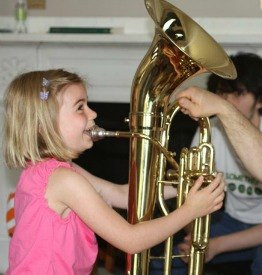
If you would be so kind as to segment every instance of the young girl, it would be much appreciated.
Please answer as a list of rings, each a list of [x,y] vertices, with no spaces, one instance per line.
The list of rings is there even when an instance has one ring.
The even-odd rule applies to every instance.
[[[191,190],[185,203],[182,207],[167,216],[137,224],[131,225],[109,206],[127,208],[128,194],[128,185],[117,185],[96,177],[72,163],[72,159],[78,157],[83,151],[92,147],[93,143],[88,133],[95,123],[96,113],[88,107],[86,89],[83,80],[77,75],[60,69],[54,70],[29,72],[21,75],[11,82],[5,97],[6,118],[5,129],[5,156],[7,164],[11,167],[24,167],[17,187],[15,200],[16,228],[10,244],[8,274],[42,274],[46,275],[55,274],[90,274],[96,258],[98,249],[95,234],[99,235],[114,246],[128,253],[136,253],[160,243],[196,218],[217,210],[222,206],[224,185],[220,173],[208,187],[201,189],[202,178],[198,179]]]

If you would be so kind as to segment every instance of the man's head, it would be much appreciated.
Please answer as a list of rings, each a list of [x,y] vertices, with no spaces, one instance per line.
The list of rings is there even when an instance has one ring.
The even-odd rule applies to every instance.
[[[224,79],[215,75],[211,75],[208,80],[207,85],[207,89],[221,96],[230,102],[244,115],[249,119],[252,120],[254,116],[258,114],[262,106],[262,58],[255,54],[251,53],[238,53],[238,54],[231,56],[231,58],[236,68],[238,76],[235,80]]]

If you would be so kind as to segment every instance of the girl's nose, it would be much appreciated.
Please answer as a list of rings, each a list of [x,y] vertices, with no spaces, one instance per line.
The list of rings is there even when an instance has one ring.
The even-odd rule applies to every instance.
[[[97,117],[97,113],[95,111],[88,107],[88,117],[93,120],[94,119]]]

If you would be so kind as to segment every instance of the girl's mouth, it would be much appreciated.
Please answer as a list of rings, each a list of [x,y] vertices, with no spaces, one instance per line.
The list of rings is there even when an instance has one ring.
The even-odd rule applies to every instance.
[[[95,125],[90,128],[84,131],[84,133],[90,136],[93,141],[96,141],[101,139],[105,136],[101,134],[103,133],[102,132],[106,131],[105,130],[96,125]]]

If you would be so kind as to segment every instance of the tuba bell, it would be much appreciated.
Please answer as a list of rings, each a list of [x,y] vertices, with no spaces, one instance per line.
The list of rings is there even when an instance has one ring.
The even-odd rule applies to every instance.
[[[178,184],[178,190],[177,207],[181,206],[185,199],[188,191],[198,176],[203,175],[205,184],[209,184],[214,175],[214,152],[211,142],[210,124],[208,118],[199,119],[200,133],[200,143],[198,147],[182,150],[179,165],[175,160],[173,154],[168,151],[169,132],[172,121],[179,109],[179,105],[171,100],[171,96],[184,81],[194,76],[207,72],[212,72],[222,77],[232,79],[236,77],[236,73],[234,65],[220,45],[194,21],[182,11],[164,0],[145,0],[145,5],[148,12],[155,24],[155,34],[151,45],[139,66],[133,79],[129,120],[130,132],[110,132],[99,129],[92,130],[91,134],[94,138],[106,136],[125,137],[130,138],[129,202],[128,207],[128,221],[133,224],[151,219],[156,203],[160,205],[163,215],[167,215],[169,211],[163,199],[163,189],[165,184]],[[188,274],[193,275],[200,275],[203,271],[205,249],[208,243],[210,216],[199,218],[194,222],[192,234],[192,244],[190,252]],[[127,255],[127,264],[126,275],[149,275],[149,262],[155,258],[150,255],[150,250],[146,250],[140,253],[132,255]],[[164,262],[163,275],[171,274],[171,262],[173,258],[172,251],[172,236],[165,241],[165,255],[161,258]],[[172,166],[172,171],[166,172],[167,162]]]

